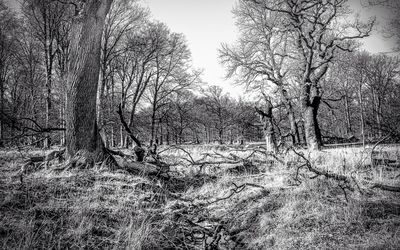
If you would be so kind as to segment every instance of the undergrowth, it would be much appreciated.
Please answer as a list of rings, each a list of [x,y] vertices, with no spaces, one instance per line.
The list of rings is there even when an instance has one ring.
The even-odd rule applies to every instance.
[[[170,180],[164,181],[144,176],[136,176],[122,170],[112,171],[96,169],[58,171],[42,168],[20,177],[21,158],[7,152],[1,152],[0,183],[0,249],[214,249],[284,249],[398,249],[400,245],[400,194],[365,188],[363,192],[355,191],[344,192],[335,181],[321,176],[311,180],[305,171],[300,176],[300,182],[292,181],[299,160],[295,155],[285,155],[283,163],[259,163],[263,156],[255,154],[249,161],[260,170],[257,174],[248,172],[234,173],[225,171],[228,166],[222,165],[205,167],[201,172],[198,167],[179,164],[173,167]],[[312,162],[320,167],[343,174],[354,175],[357,180],[368,179],[398,185],[399,169],[379,167],[372,169],[364,164],[358,164],[363,154],[344,150],[340,152],[327,152],[309,156]],[[180,152],[167,150],[161,155],[172,163],[186,156]],[[213,152],[216,148],[188,148],[195,159],[201,158],[204,151]],[[221,154],[228,155],[230,149],[222,148],[217,150]],[[241,158],[247,152],[236,152]]]

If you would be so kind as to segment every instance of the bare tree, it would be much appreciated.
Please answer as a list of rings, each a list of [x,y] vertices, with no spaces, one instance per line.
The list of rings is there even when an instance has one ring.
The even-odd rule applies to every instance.
[[[11,70],[12,62],[13,52],[15,52],[15,46],[17,41],[15,38],[15,33],[17,22],[15,15],[10,9],[6,7],[2,0],[0,3],[0,119],[0,147],[2,147],[4,143],[4,119],[2,118],[5,112],[5,88],[6,82]]]
[[[182,34],[172,33],[163,25],[159,23],[160,35],[159,40],[163,45],[156,53],[154,68],[154,76],[149,85],[147,97],[151,104],[152,109],[151,114],[151,121],[150,132],[151,130],[150,143],[154,142],[156,138],[156,115],[159,109],[168,103],[168,97],[175,92],[188,88],[197,82],[200,73],[191,70],[190,57],[190,51],[188,50],[186,42]]]
[[[393,88],[392,86],[395,82],[395,78],[398,76],[400,63],[399,58],[395,57],[390,57],[386,55],[381,54],[368,58],[366,71],[367,80],[367,84],[369,88],[372,102],[372,114],[374,118],[376,126],[377,135],[379,138],[383,137],[383,124],[385,124],[383,108],[386,106],[386,97]]]
[[[237,44],[231,47],[223,43],[220,53],[220,58],[223,64],[227,66],[227,78],[237,74],[240,82],[244,82],[246,86],[259,92],[270,82],[274,86],[279,93],[288,113],[292,142],[294,144],[300,143],[300,139],[293,106],[292,99],[288,92],[290,75],[289,69],[291,61],[293,61],[293,53],[291,53],[293,40],[292,36],[290,32],[286,32],[287,28],[282,25],[288,22],[281,14],[267,11],[256,3],[245,0],[240,0],[233,12],[237,20],[236,24],[240,28],[241,35]]]
[[[232,101],[228,94],[222,94],[222,88],[216,86],[211,86],[206,89],[202,91],[205,96],[203,100],[203,104],[205,107],[206,114],[208,114],[211,121],[217,131],[218,135],[218,142],[223,145],[224,142],[224,137],[226,129],[231,126],[235,118],[231,112],[230,108],[232,105]]]
[[[319,108],[321,101],[321,80],[325,75],[330,65],[335,58],[337,51],[351,51],[354,47],[354,40],[368,36],[371,31],[375,20],[371,20],[367,23],[361,23],[358,19],[351,23],[344,23],[343,18],[348,16],[350,13],[346,4],[348,0],[336,0],[320,1],[316,0],[306,1],[293,1],[289,0],[270,3],[270,1],[248,0],[257,4],[268,12],[278,14],[284,18],[283,27],[290,33],[293,38],[292,48],[296,48],[296,60],[299,66],[295,70],[297,71],[295,75],[301,89],[301,95],[300,99],[305,123],[305,133],[308,147],[312,150],[319,150],[322,143],[322,137],[317,118]]]
[[[127,36],[128,33],[133,33],[140,28],[147,17],[148,13],[134,1],[116,1],[111,7],[110,12],[107,16],[102,40],[101,57],[101,70],[98,97],[97,119],[99,120],[99,124],[105,125],[105,121],[102,117],[104,95],[106,86],[115,72],[113,65],[114,61],[126,53],[126,43],[129,43]]]
[[[57,1],[47,0],[40,1],[36,0],[24,0],[23,12],[29,23],[31,28],[35,31],[35,35],[42,45],[46,71],[46,113],[45,126],[50,127],[51,117],[50,117],[52,106],[52,99],[53,79],[54,63],[56,58],[57,48],[57,38],[60,26],[65,19],[64,17],[68,12],[69,5],[61,3]],[[47,136],[44,146],[49,147],[51,143]]]

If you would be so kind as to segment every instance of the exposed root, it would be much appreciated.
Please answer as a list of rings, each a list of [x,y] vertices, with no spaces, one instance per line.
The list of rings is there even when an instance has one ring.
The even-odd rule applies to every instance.
[[[104,147],[100,152],[90,152],[86,150],[82,150],[78,151],[75,155],[69,158],[65,163],[61,164],[53,169],[59,171],[73,169],[86,169],[91,168],[97,165],[102,169],[106,169],[115,170],[119,168],[119,165],[113,155],[112,151]]]

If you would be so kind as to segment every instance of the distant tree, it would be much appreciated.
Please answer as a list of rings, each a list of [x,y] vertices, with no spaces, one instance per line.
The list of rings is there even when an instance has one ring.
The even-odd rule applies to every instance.
[[[115,73],[115,60],[127,53],[126,49],[128,46],[129,41],[128,34],[134,33],[138,30],[140,30],[147,18],[148,13],[134,1],[116,1],[111,7],[110,12],[107,16],[103,33],[101,52],[101,68],[99,88],[98,95],[97,108],[99,124],[103,127],[106,121],[102,118],[102,113],[105,108],[103,104],[105,97],[105,90],[111,79]]]
[[[3,1],[0,1],[0,119],[0,147],[4,146],[4,132],[5,126],[4,122],[5,118],[5,90],[7,82],[11,72],[13,56],[16,51],[16,45],[17,41],[15,37],[16,30],[17,26],[17,20],[15,14],[5,5]]]
[[[192,111],[194,108],[194,96],[191,92],[186,90],[176,92],[171,101],[172,106],[172,110],[170,111],[170,115],[172,115],[172,127],[174,131],[175,138],[175,142],[181,144],[185,142],[185,132],[189,131],[191,127],[193,122]],[[197,135],[195,136],[198,142]]]
[[[119,56],[115,61],[115,71],[121,85],[121,106],[123,110],[130,108],[128,125],[132,130],[134,126],[134,120],[138,105],[142,101],[144,94],[148,87],[150,82],[155,75],[155,60],[159,50],[163,49],[163,42],[160,42],[160,33],[157,24],[147,23],[140,31],[127,35],[124,52],[124,54]],[[121,144],[127,144],[127,136],[124,141],[123,135],[121,132]]]
[[[205,108],[206,114],[208,114],[215,129],[216,129],[218,137],[218,142],[223,145],[224,141],[224,137],[226,129],[233,124],[234,119],[233,114],[231,111],[232,101],[228,94],[222,94],[222,88],[217,86],[211,86],[205,89],[201,92],[206,97],[201,100],[203,100],[203,104]]]
[[[53,79],[54,65],[58,49],[57,48],[57,38],[60,34],[59,32],[62,23],[68,19],[64,16],[69,14],[69,5],[58,1],[46,0],[24,0],[23,5],[23,11],[24,15],[28,21],[30,28],[33,30],[36,37],[40,42],[42,46],[46,72],[46,107],[45,112],[46,116],[45,121],[45,126],[50,127],[51,120],[52,100]],[[50,147],[50,140],[47,135],[44,145],[46,147]]]
[[[63,18],[58,26],[56,31],[56,35],[55,39],[57,48],[56,47],[57,66],[56,71],[58,75],[59,82],[58,91],[59,106],[59,117],[58,126],[65,128],[65,113],[67,97],[66,92],[66,83],[67,67],[69,60],[70,45],[70,41],[71,21],[73,14],[70,9],[68,13],[64,13]],[[66,135],[64,130],[61,137],[61,145],[65,145],[65,141]]]
[[[156,116],[159,109],[168,103],[168,99],[172,94],[185,89],[188,89],[196,83],[199,77],[200,73],[192,70],[190,62],[191,56],[185,40],[182,34],[172,33],[162,24],[158,24],[159,34],[159,43],[163,43],[157,51],[154,66],[154,75],[148,87],[147,98],[151,105],[151,122],[150,129],[151,137],[150,142],[154,142],[156,138],[156,126],[157,118]]]
[[[398,57],[390,57],[386,55],[381,54],[368,57],[366,72],[367,80],[367,85],[369,89],[369,94],[371,103],[370,107],[372,118],[370,123],[376,132],[376,136],[381,138],[383,136],[385,120],[386,116],[384,110],[389,110],[390,108],[386,100],[392,90],[393,91],[396,87],[396,79],[399,75],[400,65],[400,61]]]
[[[237,138],[239,143],[243,143],[247,140],[257,140],[260,136],[259,131],[260,133],[260,126],[258,126],[258,119],[257,114],[254,110],[255,103],[251,102],[246,102],[240,99],[239,100],[232,111],[236,113],[234,116],[235,118],[235,124],[237,131]]]

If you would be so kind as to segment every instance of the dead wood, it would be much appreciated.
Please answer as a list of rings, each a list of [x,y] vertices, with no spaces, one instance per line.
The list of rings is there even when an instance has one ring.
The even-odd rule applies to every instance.
[[[119,104],[117,114],[118,112],[119,117],[121,122],[124,127],[125,130],[133,141],[135,142],[138,147],[140,147],[142,146],[140,141],[134,135],[127,124],[123,116],[123,113],[121,104]]]
[[[330,172],[320,169],[318,169],[312,166],[311,162],[301,153],[296,151],[294,148],[291,148],[293,152],[305,161],[304,164],[303,164],[299,166],[297,171],[299,171],[299,168],[307,167],[307,169],[311,172],[315,174],[315,176],[311,177],[312,179],[317,177],[320,176],[324,176],[327,178],[333,179],[338,181],[342,181],[348,183],[350,182],[350,179],[346,176]]]
[[[351,178],[347,176],[330,172],[313,167],[310,161],[301,153],[292,148],[292,151],[297,155],[304,160],[304,163],[298,166],[296,172],[295,180],[301,183],[301,182],[298,178],[299,173],[300,169],[306,167],[311,172],[316,175],[308,178],[312,179],[316,178],[320,176],[324,176],[324,177],[338,181],[338,185],[344,193],[346,199],[347,201],[347,195],[346,190],[354,191],[353,185],[355,185],[360,192],[363,193],[359,185],[356,181],[355,178]],[[400,187],[394,186],[378,183],[373,183],[372,181],[370,188],[371,189],[377,188],[386,191],[396,192],[400,192]]]
[[[118,113],[120,120],[125,130],[133,141],[135,142],[136,146],[134,149],[135,154],[138,162],[142,162],[144,160],[146,151],[142,148],[142,144],[141,143],[138,139],[133,133],[130,129],[123,116],[123,113],[121,104],[119,104],[117,113]]]
[[[374,149],[381,143],[391,137],[391,134],[389,134],[383,137],[375,143],[371,149],[370,155],[371,165],[373,167],[375,167],[375,160],[373,159]]]
[[[387,185],[379,183],[374,183],[371,187],[371,189],[377,188],[385,191],[396,192],[400,192],[400,187],[392,186]]]
[[[230,191],[231,191],[230,194],[225,197],[215,199],[214,201],[208,202],[208,205],[222,201],[231,198],[232,196],[241,192],[247,187],[250,186],[250,187],[254,187],[262,189],[265,194],[267,195],[271,192],[264,187],[260,185],[251,183],[245,183],[238,186],[238,185],[232,182],[233,187],[234,186]]]

